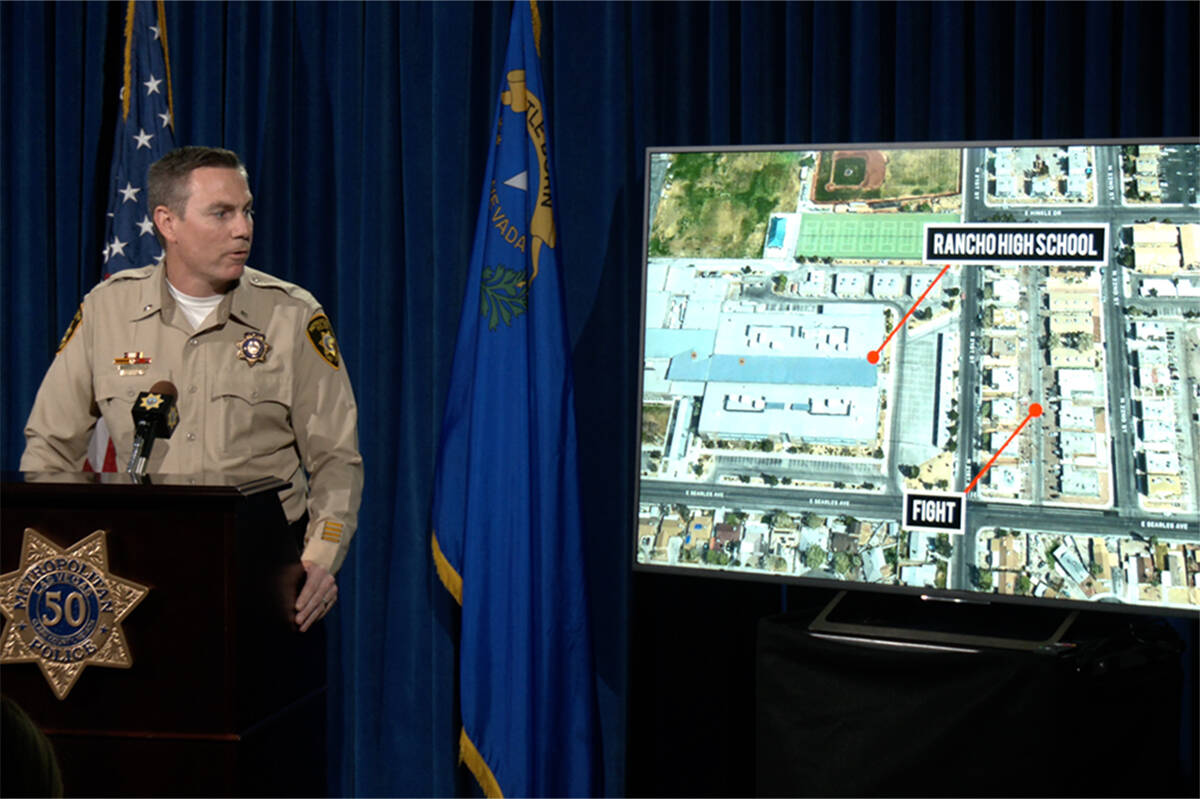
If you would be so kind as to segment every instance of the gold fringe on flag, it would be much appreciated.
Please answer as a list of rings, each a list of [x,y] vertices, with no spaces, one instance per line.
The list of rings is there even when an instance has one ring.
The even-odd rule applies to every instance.
[[[450,592],[460,606],[462,605],[463,580],[442,552],[438,543],[436,532],[431,535],[432,553],[438,575],[445,588]]]
[[[497,780],[489,767],[468,736],[464,727],[460,735],[460,747],[459,762],[465,764],[472,773],[487,797],[491,799],[501,799],[503,794]]]
[[[171,73],[164,0],[156,0],[159,33],[162,45],[166,73],[168,110],[170,117],[170,126],[174,133],[174,112]]]
[[[124,33],[122,113],[123,120],[127,120],[131,102],[131,88],[133,30],[136,0],[128,0]],[[174,132],[174,114],[173,95],[164,0],[156,0],[156,14],[160,39],[162,43],[167,85],[167,102],[171,128]]]
[[[133,29],[135,10],[135,0],[128,0],[124,36],[123,83],[122,98],[123,120],[127,120],[131,101],[131,56],[133,36]]]
[[[535,43],[535,49],[539,59],[541,58],[540,41],[540,37],[542,25],[538,7],[537,0],[530,0],[533,35]]]

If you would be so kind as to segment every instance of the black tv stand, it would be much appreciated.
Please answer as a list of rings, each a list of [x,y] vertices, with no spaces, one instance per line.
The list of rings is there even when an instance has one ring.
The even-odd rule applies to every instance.
[[[984,601],[922,596],[898,596],[859,592],[839,591],[807,627],[812,635],[867,645],[962,652],[975,652],[985,649],[1003,649],[1056,655],[1073,648],[1075,644],[1062,640],[1080,614],[1074,610],[1058,610],[1018,605],[997,605]]]
[[[755,677],[755,796],[1087,797],[1196,796],[1196,776],[1188,752],[1194,748],[1196,726],[1181,636],[1166,620],[1146,614],[1011,604],[946,603],[888,592],[847,590],[844,594],[826,593],[791,611],[759,619]],[[1154,764],[1143,768],[1108,767],[1112,764]]]

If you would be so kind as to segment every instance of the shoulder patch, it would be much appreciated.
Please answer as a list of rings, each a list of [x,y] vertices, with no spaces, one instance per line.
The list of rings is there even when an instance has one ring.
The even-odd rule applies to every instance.
[[[78,328],[82,320],[82,315],[83,305],[81,304],[65,332],[56,351],[56,354],[62,351],[69,342]]]
[[[307,324],[307,334],[317,353],[335,369],[339,368],[340,363],[338,346],[333,331],[332,326],[327,316],[323,313],[318,313]]]

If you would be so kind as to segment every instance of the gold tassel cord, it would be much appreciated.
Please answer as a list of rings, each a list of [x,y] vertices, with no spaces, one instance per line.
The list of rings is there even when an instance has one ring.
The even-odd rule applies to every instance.
[[[431,537],[432,553],[438,575],[445,588],[450,592],[460,606],[462,605],[462,593],[463,583],[462,578],[450,563],[441,550],[438,543],[436,531]]]

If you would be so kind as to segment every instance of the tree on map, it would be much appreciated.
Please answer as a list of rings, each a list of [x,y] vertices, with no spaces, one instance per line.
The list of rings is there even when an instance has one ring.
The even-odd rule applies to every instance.
[[[826,554],[824,550],[819,546],[814,544],[805,552],[805,564],[811,569],[821,568],[825,564]]]
[[[826,522],[826,518],[810,511],[806,511],[802,517],[802,523],[805,527],[812,528],[816,528],[823,527]]]
[[[709,550],[704,553],[703,561],[711,565],[727,565],[730,561],[730,556],[719,550]]]
[[[1029,592],[1032,586],[1031,582],[1028,576],[1024,574],[1020,574],[1015,581],[1015,591],[1020,594],[1025,594]]]

